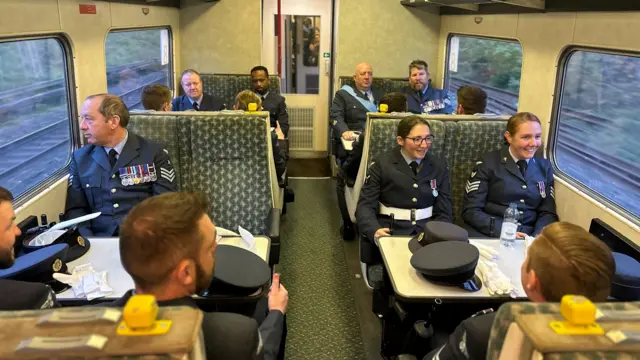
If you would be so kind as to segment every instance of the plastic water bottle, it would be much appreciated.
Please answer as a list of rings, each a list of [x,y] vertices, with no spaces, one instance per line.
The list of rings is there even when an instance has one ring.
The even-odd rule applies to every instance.
[[[518,224],[518,218],[519,212],[517,208],[517,204],[511,203],[504,213],[503,223],[501,228],[500,241],[501,246],[510,248],[514,246]]]

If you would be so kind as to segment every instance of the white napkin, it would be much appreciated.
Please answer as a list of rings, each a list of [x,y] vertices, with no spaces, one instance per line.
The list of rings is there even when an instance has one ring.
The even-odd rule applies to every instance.
[[[59,237],[66,232],[64,230],[49,230],[37,236],[29,242],[29,246],[40,246],[49,245],[55,241]]]
[[[58,273],[54,273],[53,276],[56,280],[72,286],[72,289],[76,298],[87,298],[87,300],[92,300],[98,298],[107,296],[112,294],[113,290],[109,285],[107,281],[107,271],[96,271],[90,263],[75,266],[71,274],[72,275]]]
[[[240,236],[244,243],[246,249],[254,252],[255,253],[256,246],[255,245],[255,239],[253,235],[248,231],[240,226],[238,226]]]

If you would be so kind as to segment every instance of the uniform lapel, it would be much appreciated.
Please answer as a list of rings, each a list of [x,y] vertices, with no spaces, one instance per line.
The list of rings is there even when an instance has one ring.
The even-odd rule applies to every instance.
[[[201,111],[208,111],[208,110],[213,108],[213,101],[212,97],[211,99],[205,94],[203,94],[202,100],[200,104],[200,107]]]
[[[410,87],[409,88],[409,94],[412,98],[416,100],[416,101],[421,107],[421,98],[417,95],[417,91]]]
[[[134,159],[139,156],[139,150],[140,146],[138,138],[135,134],[129,132],[129,136],[126,142],[121,154],[119,156],[115,166],[116,172],[121,168],[125,167],[127,165]]]
[[[92,151],[92,158],[104,169],[109,172],[111,169],[108,157],[104,148],[105,147],[98,146],[94,146],[93,150]]]
[[[415,176],[411,168],[406,162],[404,158],[400,152],[400,147],[396,147],[396,149],[394,149],[393,160],[394,165],[397,169],[411,178],[414,179],[416,178],[416,174]]]
[[[431,157],[428,152],[427,153],[421,162],[421,166],[416,179],[420,179],[428,175],[432,167]]]
[[[535,158],[531,158],[528,163],[527,169],[524,177],[527,182],[532,178],[535,178],[538,173],[539,173],[539,169],[536,162]],[[545,177],[540,177],[543,178]]]
[[[525,179],[519,169],[517,165],[513,160],[508,150],[508,146],[501,151],[501,162],[506,169],[508,171],[518,178],[524,182],[525,182]]]
[[[183,106],[182,110],[185,111],[185,110],[189,110],[193,109],[193,107],[187,95],[183,95],[182,106]]]

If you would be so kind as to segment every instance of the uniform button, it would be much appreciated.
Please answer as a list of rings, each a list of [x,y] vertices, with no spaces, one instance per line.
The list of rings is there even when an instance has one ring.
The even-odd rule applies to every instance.
[[[91,186],[88,184],[86,184],[86,187],[89,188]]]
[[[521,199],[520,202],[523,203],[526,201],[523,199]]]
[[[418,184],[413,184],[413,188],[418,188]]]
[[[114,174],[113,173],[111,178],[115,178],[117,176]]]
[[[118,208],[120,206],[118,205],[120,204],[117,203],[113,204],[114,209],[115,208]]]
[[[522,188],[525,189],[528,187],[526,185],[522,185]]]
[[[525,213],[523,211],[519,211],[520,215],[521,214]]]
[[[116,193],[116,189],[114,187],[111,191],[111,193]]]
[[[412,202],[416,203],[417,201],[417,199],[416,198],[412,198]]]
[[[416,221],[412,221],[411,223],[412,225],[416,225]]]

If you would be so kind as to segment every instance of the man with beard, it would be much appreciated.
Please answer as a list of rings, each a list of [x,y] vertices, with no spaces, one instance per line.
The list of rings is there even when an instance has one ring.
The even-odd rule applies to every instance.
[[[4,311],[15,310],[25,310],[49,308],[58,306],[56,302],[54,293],[49,286],[40,283],[36,283],[7,280],[0,280],[0,310]],[[21,233],[20,229],[16,226],[15,221],[16,217],[12,205],[13,195],[6,189],[0,186],[0,269],[6,269],[11,267],[14,263],[15,259],[14,246],[16,239]]]
[[[154,294],[159,306],[187,306],[198,308],[192,295],[203,292],[211,284],[215,263],[215,253],[218,240],[215,227],[207,213],[207,202],[201,194],[187,193],[168,193],[145,200],[131,210],[122,226],[119,239],[121,263],[134,281],[136,287],[111,305],[124,306],[133,294]],[[276,359],[281,342],[288,299],[288,292],[280,282],[280,274],[274,274],[268,301],[269,313],[259,327],[255,320],[238,314],[205,312],[202,325],[207,359]]]
[[[288,137],[289,123],[286,103],[284,97],[277,91],[270,89],[269,73],[266,67],[262,66],[256,66],[250,71],[252,89],[260,98],[262,102],[262,106],[264,110],[269,112],[270,114],[271,127],[275,129],[278,125],[285,137]]]
[[[452,114],[454,111],[453,105],[448,97],[447,90],[432,88],[430,82],[430,75],[428,71],[428,64],[422,60],[413,60],[409,66],[409,86],[404,88],[402,91],[407,97],[409,111],[416,114]]]
[[[174,98],[172,102],[172,111],[184,111],[188,110],[203,111],[218,111],[225,110],[226,107],[222,99],[208,94],[203,93],[203,84],[200,76],[198,72],[192,69],[186,69],[181,76],[181,85],[184,91],[185,95]]]

